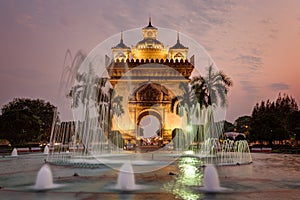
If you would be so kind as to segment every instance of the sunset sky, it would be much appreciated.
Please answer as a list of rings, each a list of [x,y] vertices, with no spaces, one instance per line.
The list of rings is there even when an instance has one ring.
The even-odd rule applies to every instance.
[[[239,0],[197,0],[191,1],[137,0],[105,0],[101,1],[91,0],[87,1],[71,0],[58,1],[26,0],[1,0],[0,5],[0,23],[1,27],[0,36],[0,105],[5,104],[17,97],[42,98],[56,105],[61,105],[60,100],[57,96],[62,72],[65,53],[69,48],[74,55],[79,49],[89,53],[97,45],[109,37],[125,30],[147,26],[149,14],[151,16],[153,26],[172,29],[176,30],[192,38],[203,45],[215,62],[219,69],[224,71],[233,80],[234,84],[229,93],[229,100],[226,119],[232,123],[238,117],[244,115],[250,115],[253,107],[257,102],[268,99],[275,100],[279,92],[292,95],[300,105],[300,0],[249,0],[245,1]],[[70,120],[70,115],[64,112],[64,108],[59,108],[63,119]]]

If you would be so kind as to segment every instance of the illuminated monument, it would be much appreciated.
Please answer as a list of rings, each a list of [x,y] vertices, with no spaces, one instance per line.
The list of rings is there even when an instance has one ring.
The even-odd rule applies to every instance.
[[[117,163],[125,163],[131,159],[142,164],[152,162],[157,154],[161,154],[167,164],[183,154],[192,154],[202,160],[204,164],[211,163],[222,165],[248,163],[252,161],[247,140],[236,141],[228,140],[220,141],[220,135],[222,134],[225,111],[216,99],[212,105],[203,106],[194,98],[200,94],[211,95],[204,92],[215,84],[222,84],[206,77],[202,77],[204,81],[199,86],[198,94],[192,87],[190,77],[200,77],[201,67],[209,65],[213,62],[203,47],[187,37],[183,36],[185,46],[181,43],[178,32],[176,41],[176,31],[155,28],[149,19],[149,24],[141,30],[143,38],[139,41],[135,39],[141,37],[140,28],[124,32],[127,37],[125,41],[122,34],[118,44],[119,36],[114,36],[101,43],[86,56],[79,54],[73,59],[71,67],[67,67],[66,71],[72,72],[66,79],[75,80],[70,95],[72,99],[72,109],[74,120],[71,125],[57,122],[53,124],[47,161],[59,164],[68,164],[88,167],[104,163],[113,167]],[[135,150],[134,154],[123,149],[129,145],[133,148],[127,150]],[[166,46],[156,38],[159,38],[171,47]],[[221,95],[227,94],[225,90],[221,90]],[[154,168],[161,165],[151,164]],[[126,46],[126,41],[133,46]]]
[[[135,141],[137,139],[144,136],[144,132],[141,128],[141,121],[148,116],[154,117],[159,124],[155,133],[150,134],[155,136],[166,142],[172,139],[172,132],[173,130],[182,128],[182,118],[177,115],[176,112],[171,110],[172,101],[175,97],[183,94],[182,90],[179,86],[181,82],[189,82],[191,74],[194,68],[193,57],[188,62],[187,58],[188,48],[180,43],[179,34],[177,34],[177,43],[173,46],[169,48],[164,46],[165,45],[156,38],[159,33],[157,28],[151,25],[151,18],[148,25],[142,29],[143,39],[134,46],[128,47],[123,40],[123,33],[119,42],[116,46],[112,47],[112,51],[113,59],[109,60],[106,68],[108,72],[111,84],[116,94],[123,97],[122,106],[124,109],[124,113],[117,117],[113,116],[112,130],[120,132],[126,141],[131,140]]]

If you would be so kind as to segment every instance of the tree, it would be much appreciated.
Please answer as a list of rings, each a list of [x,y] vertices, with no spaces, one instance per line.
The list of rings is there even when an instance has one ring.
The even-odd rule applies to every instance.
[[[224,124],[224,132],[233,132],[234,130],[234,125],[231,123],[227,121],[225,121]]]
[[[274,140],[280,141],[290,139],[293,135],[293,127],[295,127],[291,122],[291,118],[293,115],[293,113],[297,113],[298,109],[297,103],[296,103],[295,99],[288,95],[284,94],[282,97],[279,92],[278,98],[273,102],[269,100],[265,101],[261,101],[261,104],[257,103],[253,109],[252,114],[252,119],[251,128],[249,136],[249,139],[253,141],[259,140],[260,141],[268,141],[271,146]]]
[[[229,89],[233,84],[230,78],[222,71],[220,71],[214,72],[213,67],[213,65],[210,65],[207,70],[207,75],[204,77],[201,76],[193,77],[191,81],[192,88],[195,94],[195,97],[199,103],[201,107],[204,106],[206,107],[211,106],[215,104],[216,105],[225,106],[227,102],[226,100]]]
[[[91,99],[96,105],[100,102],[107,101],[108,97],[108,96],[104,91],[103,93],[103,88],[106,84],[108,79],[106,78],[101,78],[96,75],[94,70],[92,67],[91,62],[90,64],[87,73],[77,73],[76,75],[76,79],[77,83],[71,90],[68,96],[73,98],[72,99],[72,107],[76,108],[81,104],[88,106],[89,106]]]
[[[123,97],[118,95],[117,97],[115,91],[116,90],[110,89],[109,92],[109,100],[108,123],[108,138],[111,139],[112,131],[112,120],[113,116],[119,117],[120,116],[124,113],[124,110],[122,105]]]
[[[110,142],[111,140],[112,144],[116,145],[114,146],[121,149],[123,149],[123,148],[125,144],[125,142],[120,131],[113,131],[112,130],[111,135]],[[114,150],[116,150],[115,148]]]
[[[124,109],[122,105],[123,97],[118,95],[117,97],[116,94],[113,89],[112,91],[111,89],[110,95],[111,101],[111,105],[112,115],[114,115],[118,117],[122,115],[123,113],[124,115]]]
[[[81,73],[77,73],[76,78],[77,83],[71,90],[69,96],[72,97],[72,107],[77,108],[81,105],[83,108],[84,112],[82,117],[84,117],[82,125],[83,127],[81,132],[77,132],[78,136],[86,147],[90,143],[92,138],[97,137],[94,135],[100,134],[102,139],[105,132],[110,139],[111,125],[113,115],[118,116],[122,115],[124,112],[124,110],[121,103],[124,97],[119,96],[115,96],[114,90],[108,86],[108,78],[105,78],[97,76],[91,62],[89,62],[88,69],[86,72]],[[100,133],[91,133],[90,128],[90,123],[93,117],[91,116],[89,111],[91,107],[97,108],[98,113],[98,121]]]
[[[182,95],[176,96],[176,97],[172,99],[171,106],[171,112],[176,112],[177,115],[182,116],[185,114],[187,118],[187,127],[190,127],[191,125],[191,115],[193,112],[193,107],[195,104],[195,102],[193,96],[193,92],[189,86],[189,84],[185,82],[182,82],[179,84],[179,88],[183,91]],[[194,139],[194,132],[189,131],[189,133],[187,133],[187,143],[189,146],[190,142]]]
[[[245,133],[247,135],[250,128],[250,123],[251,125],[252,120],[251,116],[242,116],[238,118],[237,118],[234,123],[236,132],[243,133]]]
[[[300,111],[296,111],[292,112],[289,116],[288,123],[289,121],[289,129],[296,140],[300,140]]]
[[[207,110],[208,120],[209,123],[205,126],[210,127],[208,131],[201,131],[204,132],[209,132],[209,137],[215,137],[220,134],[222,129],[219,125],[224,126],[223,123],[215,123],[212,109],[213,111],[213,106],[219,106],[224,107],[227,102],[227,94],[230,88],[233,84],[230,78],[222,71],[214,71],[213,66],[214,65],[210,65],[207,69],[207,73],[205,77],[201,76],[193,77],[191,81],[191,85],[193,90],[194,99],[197,103],[198,109],[195,109],[196,111],[205,109]],[[198,125],[198,133],[201,129],[201,125]],[[214,132],[219,131],[218,134]],[[208,136],[204,136],[205,139]]]
[[[184,112],[184,110],[187,115],[188,119],[189,122],[190,120],[190,116],[189,118],[191,111],[192,106],[196,103],[193,100],[193,92],[190,88],[187,82],[182,82],[179,84],[179,88],[183,91],[183,94],[175,97],[175,98],[172,99],[171,108],[171,112],[175,112],[174,111],[180,116],[183,116]]]
[[[210,125],[218,126],[216,129],[210,128],[211,130],[205,132],[215,132],[216,130],[220,130],[223,128],[219,128],[220,124],[223,126],[223,122],[219,123],[214,122],[213,118],[212,106],[220,105],[221,106],[225,106],[227,102],[226,97],[230,86],[232,86],[232,81],[224,72],[220,71],[215,72],[213,69],[213,65],[210,65],[207,70],[207,74],[205,77],[201,76],[193,77],[190,84],[186,83],[180,83],[179,87],[183,92],[182,96],[177,96],[172,100],[171,109],[172,113],[175,110],[177,114],[181,116],[185,113],[187,114],[187,119],[188,123],[191,123],[191,116],[195,116],[200,119],[201,112],[204,108],[207,111],[208,119]],[[195,136],[196,143],[206,137],[203,135],[205,131],[203,125],[198,124],[194,125],[193,132],[192,136],[196,135]],[[216,133],[210,134],[209,138]]]
[[[80,139],[82,143],[85,147],[85,153],[89,152],[88,151],[88,146],[94,138],[100,135],[104,132],[107,127],[105,117],[107,116],[107,112],[109,100],[109,96],[108,91],[106,93],[105,88],[108,78],[102,78],[97,76],[92,65],[92,62],[88,61],[88,68],[87,72],[79,73],[76,74],[76,85],[72,87],[72,88],[68,96],[72,97],[72,107],[78,109],[79,105],[83,112],[81,118],[76,122],[77,124],[76,138]],[[95,132],[91,129],[96,128],[91,126],[91,123],[96,122],[94,121],[98,121],[97,128],[102,129],[101,133]],[[90,108],[94,108],[100,113],[94,113],[94,117],[90,112]],[[82,123],[79,122],[82,121]]]
[[[49,141],[53,119],[54,114],[56,107],[49,103],[39,99],[34,100],[30,99],[22,98],[17,98],[2,107],[2,113],[0,122],[0,137],[7,139],[14,145],[19,145],[24,144],[27,142],[34,142]]]

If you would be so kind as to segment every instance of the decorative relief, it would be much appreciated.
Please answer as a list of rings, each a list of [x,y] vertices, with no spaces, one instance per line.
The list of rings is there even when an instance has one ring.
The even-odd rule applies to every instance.
[[[154,88],[152,84],[148,84],[147,87],[144,88],[138,92],[138,98],[136,98],[140,101],[161,101],[162,99],[162,92],[157,89],[155,86]]]

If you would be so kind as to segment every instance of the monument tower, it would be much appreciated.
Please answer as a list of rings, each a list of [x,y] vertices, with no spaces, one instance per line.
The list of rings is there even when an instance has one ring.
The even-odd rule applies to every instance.
[[[192,57],[189,62],[187,58],[189,48],[180,43],[179,33],[177,33],[177,42],[171,47],[166,47],[162,42],[157,39],[159,32],[158,28],[154,27],[149,18],[149,24],[141,30],[143,38],[135,46],[129,47],[125,44],[122,32],[120,41],[117,45],[111,48],[113,57],[107,64],[106,68],[110,78],[110,82],[116,94],[123,97],[121,104],[124,110],[123,114],[119,116],[114,116],[112,120],[112,131],[119,131],[125,140],[131,140],[135,141],[141,137],[145,137],[145,133],[141,127],[141,121],[146,117],[152,116],[157,119],[158,126],[153,135],[157,137],[165,142],[172,139],[172,130],[182,127],[182,118],[171,110],[172,99],[184,93],[179,86],[181,82],[189,83],[191,74],[194,68],[193,59]]]

